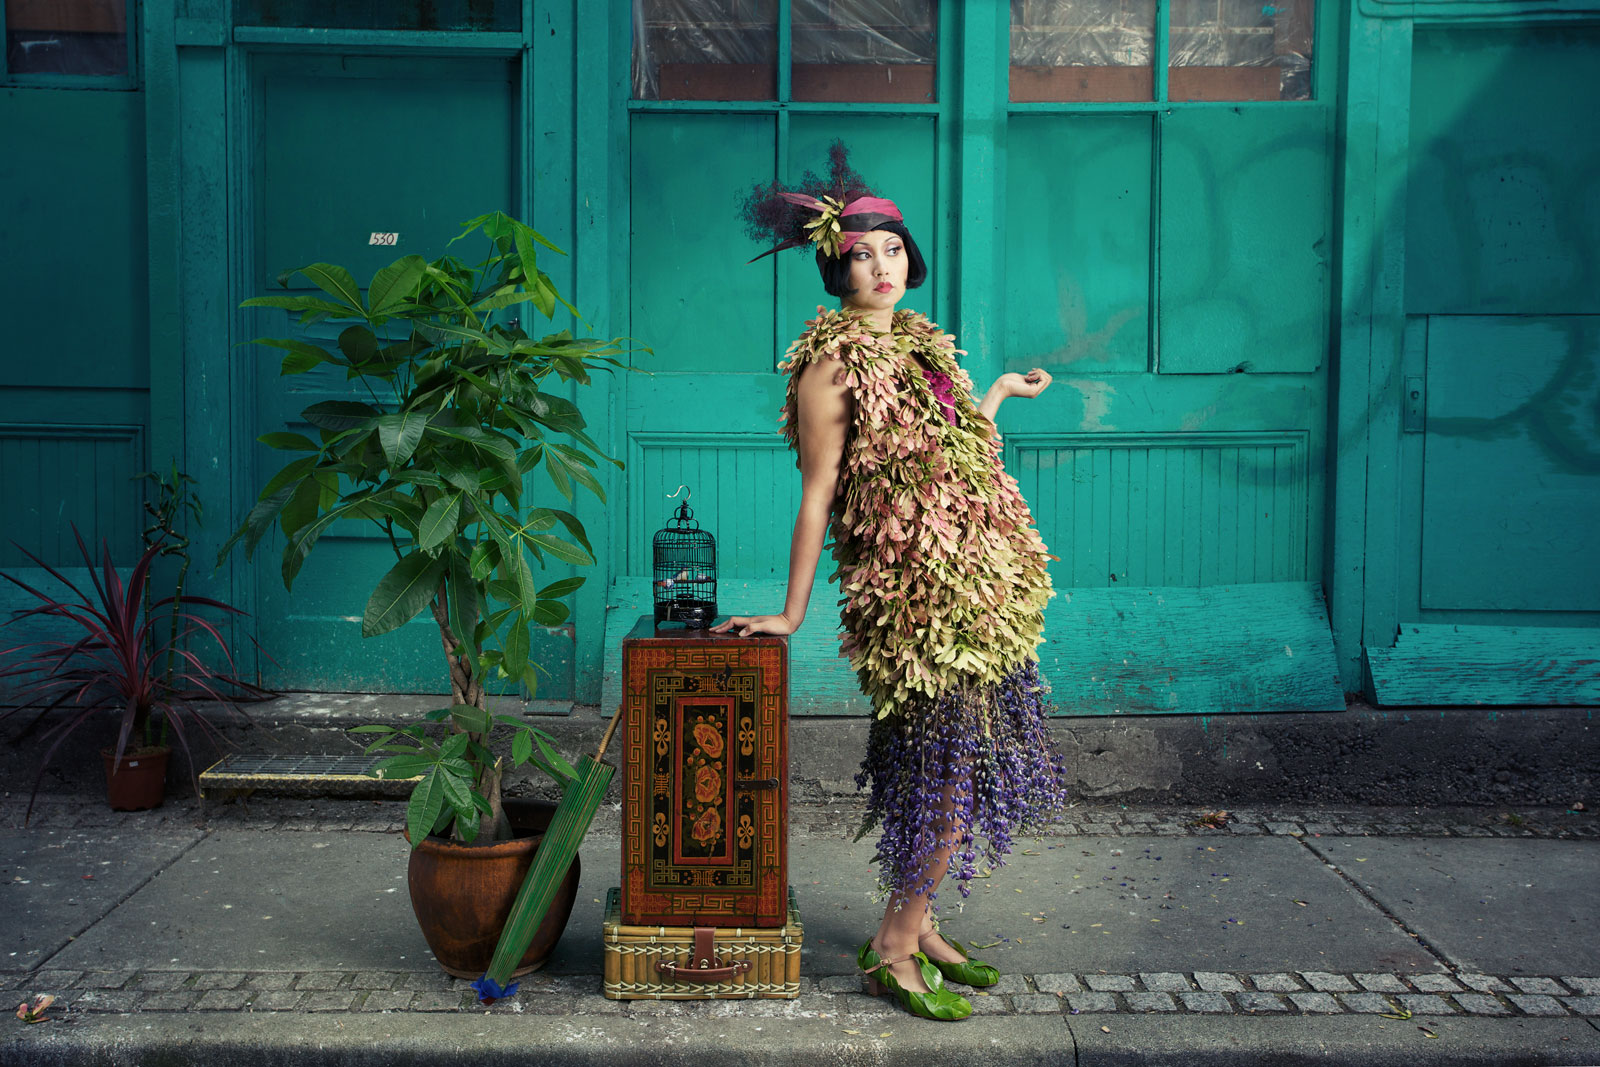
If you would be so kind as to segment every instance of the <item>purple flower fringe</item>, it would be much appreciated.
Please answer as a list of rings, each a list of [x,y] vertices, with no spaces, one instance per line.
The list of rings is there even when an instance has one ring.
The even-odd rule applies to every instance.
[[[995,685],[952,690],[924,706],[873,722],[866,756],[856,777],[858,788],[870,787],[868,813],[859,838],[881,825],[877,858],[881,888],[892,894],[937,896],[929,867],[935,852],[953,843],[947,871],[965,898],[980,871],[1000,867],[1011,848],[1013,835],[1042,830],[1068,802],[1064,765],[1047,729],[1048,691],[1035,663],[1023,663]],[[939,809],[947,790],[954,801],[953,820]]]

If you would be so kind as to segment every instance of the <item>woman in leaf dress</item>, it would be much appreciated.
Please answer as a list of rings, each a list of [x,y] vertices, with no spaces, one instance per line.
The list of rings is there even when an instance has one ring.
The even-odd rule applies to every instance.
[[[878,826],[879,882],[888,902],[879,929],[857,954],[871,993],[889,990],[914,1014],[941,1019],[965,1018],[972,1007],[942,980],[992,986],[999,973],[935,931],[931,907],[943,877],[952,876],[965,897],[973,878],[1003,862],[1014,834],[1042,827],[1065,803],[1064,771],[1046,725],[1048,689],[1036,670],[1044,606],[1051,594],[1046,551],[1015,481],[1003,469],[993,419],[1003,399],[1037,397],[1051,382],[1043,369],[1000,375],[977,402],[950,336],[925,317],[896,305],[926,278],[925,264],[895,205],[868,190],[836,142],[827,180],[810,173],[797,191],[773,184],[755,189],[744,207],[752,235],[776,236],[780,248],[813,246],[826,291],[842,300],[839,310],[821,309],[788,352],[783,432],[799,454],[803,493],[793,533],[786,603],[781,614],[729,618],[717,632],[789,634],[805,619],[819,556],[830,525],[841,590],[843,646],[875,711],[858,785],[871,788],[866,831]]]

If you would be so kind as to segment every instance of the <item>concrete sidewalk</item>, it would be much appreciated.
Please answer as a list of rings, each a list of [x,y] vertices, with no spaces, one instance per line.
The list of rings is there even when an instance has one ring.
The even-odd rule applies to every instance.
[[[174,801],[159,811],[117,817],[95,800],[45,795],[30,827],[21,827],[25,796],[0,801],[1,983],[14,1004],[37,992],[58,995],[51,1022],[28,1026],[7,1016],[0,1063],[746,1063],[923,1062],[969,1048],[976,1064],[1600,1064],[1600,826],[1591,815],[1558,811],[1239,810],[1223,830],[1196,826],[1201,810],[1079,806],[1059,835],[1020,842],[1012,865],[945,907],[945,923],[1006,975],[963,1024],[924,1023],[861,993],[853,953],[875,924],[869,844],[852,844],[851,810],[798,806],[792,816],[790,872],[806,927],[802,993],[798,1000],[695,1003],[605,1000],[599,991],[601,899],[619,877],[618,813],[608,806],[584,846],[580,901],[556,956],[511,999],[486,1010],[434,965],[409,910],[399,802],[255,800],[247,804]]]

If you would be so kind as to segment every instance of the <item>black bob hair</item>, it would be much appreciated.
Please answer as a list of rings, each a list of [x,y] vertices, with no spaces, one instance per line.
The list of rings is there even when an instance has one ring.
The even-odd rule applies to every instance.
[[[839,257],[829,257],[819,249],[817,253],[817,263],[825,290],[829,295],[843,299],[855,291],[849,287],[850,262],[849,252]],[[885,231],[897,235],[902,241],[905,253],[909,260],[906,287],[912,289],[919,287],[926,281],[927,273],[925,262],[914,240],[902,222],[886,221],[872,226],[873,230]]]

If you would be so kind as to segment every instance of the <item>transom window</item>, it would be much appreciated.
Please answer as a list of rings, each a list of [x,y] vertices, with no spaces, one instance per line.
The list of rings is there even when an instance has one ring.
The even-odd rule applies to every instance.
[[[787,25],[779,17],[778,0],[634,0],[633,98],[643,100],[725,100],[929,103],[936,101],[937,0],[792,0]]]
[[[133,61],[133,37],[129,28],[129,6],[126,0],[3,0],[0,4],[0,20],[4,27],[4,53],[0,68],[0,83],[16,85],[78,86],[100,88],[131,88]]]

